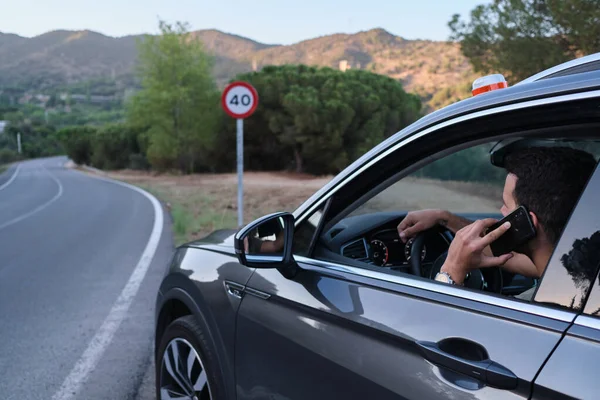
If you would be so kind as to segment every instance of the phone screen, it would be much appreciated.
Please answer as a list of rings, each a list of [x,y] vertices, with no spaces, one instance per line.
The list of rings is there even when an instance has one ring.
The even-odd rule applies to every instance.
[[[496,229],[507,221],[511,223],[511,228],[495,241],[490,244],[490,247],[494,256],[499,256],[516,250],[536,235],[536,231],[528,211],[524,206],[520,206],[515,210],[494,225],[487,229],[486,234]]]

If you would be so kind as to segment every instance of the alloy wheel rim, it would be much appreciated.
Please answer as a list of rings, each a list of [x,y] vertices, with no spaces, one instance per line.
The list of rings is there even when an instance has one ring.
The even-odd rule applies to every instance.
[[[170,341],[164,350],[160,374],[160,400],[209,400],[212,398],[206,372],[199,355],[192,345],[187,340],[180,338],[175,338]]]

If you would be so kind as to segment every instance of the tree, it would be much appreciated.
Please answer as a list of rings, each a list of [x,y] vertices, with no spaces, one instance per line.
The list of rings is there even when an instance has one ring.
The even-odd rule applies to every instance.
[[[61,129],[55,135],[62,144],[67,156],[77,164],[91,165],[92,146],[97,130],[96,128],[89,126],[75,126]]]
[[[145,160],[140,143],[140,137],[144,132],[124,124],[111,124],[102,127],[97,130],[91,140],[91,155],[90,159],[93,166],[102,169],[118,169],[134,167],[139,170],[140,165],[132,166],[132,158],[143,164]]]
[[[251,169],[260,170],[294,169],[299,172],[306,172],[318,174],[338,172],[378,143],[414,121],[420,116],[421,103],[417,96],[405,92],[400,83],[388,77],[359,70],[342,71],[299,65],[267,66],[259,72],[239,75],[236,79],[249,82],[258,90],[260,101],[256,113],[245,121],[244,133],[246,166]],[[234,121],[224,116],[224,132],[219,137],[219,146],[214,147],[218,156],[223,156],[216,164],[233,166],[234,153],[218,150],[234,148]]]
[[[61,146],[55,135],[55,130],[54,126],[46,124],[43,117],[40,118],[26,117],[22,111],[5,114],[8,123],[0,139],[0,147],[4,147],[13,150],[17,150],[17,135],[21,133],[22,156],[26,158],[46,157],[61,154],[62,150]]]
[[[128,105],[128,118],[131,125],[146,127],[149,146],[147,150],[148,159],[154,168],[160,169],[177,168],[187,172],[196,171],[210,149],[219,117],[219,96],[211,75],[212,59],[204,51],[201,43],[191,37],[186,24],[178,23],[174,26],[160,20],[161,36],[147,36],[138,42],[138,73],[141,80],[142,89],[134,95]]]
[[[562,255],[560,259],[561,263],[572,279],[576,287],[581,289],[584,294],[590,286],[596,276],[597,268],[600,262],[600,231],[596,231],[588,238],[576,239],[568,253]]]
[[[515,83],[545,69],[577,57],[600,51],[600,5],[598,0],[494,0],[491,4],[478,6],[472,10],[468,22],[463,21],[457,13],[448,24],[452,32],[451,39],[460,42],[462,52],[471,62],[476,72],[488,73],[495,72],[503,73],[510,83]]]

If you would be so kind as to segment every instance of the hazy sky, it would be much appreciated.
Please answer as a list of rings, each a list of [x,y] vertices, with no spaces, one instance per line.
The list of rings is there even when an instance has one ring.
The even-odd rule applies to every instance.
[[[340,0],[209,0],[5,0],[0,13],[0,32],[17,34],[30,37],[52,30],[61,29],[76,30],[89,29],[113,36],[156,32],[159,17],[168,21],[187,21],[194,30],[214,28],[227,32],[249,37],[261,42],[288,44],[323,35],[341,32],[347,33],[381,27],[397,35],[410,39],[447,40],[449,33],[447,23],[454,13],[467,14],[475,5],[488,2],[487,0]]]

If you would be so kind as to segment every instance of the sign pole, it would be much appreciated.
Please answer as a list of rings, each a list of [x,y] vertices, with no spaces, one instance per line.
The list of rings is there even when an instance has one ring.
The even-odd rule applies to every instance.
[[[237,122],[237,164],[238,184],[237,203],[238,209],[238,226],[241,227],[243,226],[243,119],[238,117]]]
[[[17,133],[17,142],[18,148],[18,152],[20,155],[22,151],[21,144],[21,134],[19,133]]]
[[[236,119],[236,125],[237,131],[236,140],[237,162],[237,173],[238,177],[237,190],[238,227],[244,226],[243,210],[244,206],[243,199],[243,171],[244,167],[243,146],[243,127],[244,119],[250,117],[255,111],[258,105],[258,94],[253,86],[246,82],[240,81],[235,81],[226,86],[221,97],[221,104],[225,112],[231,117]]]

